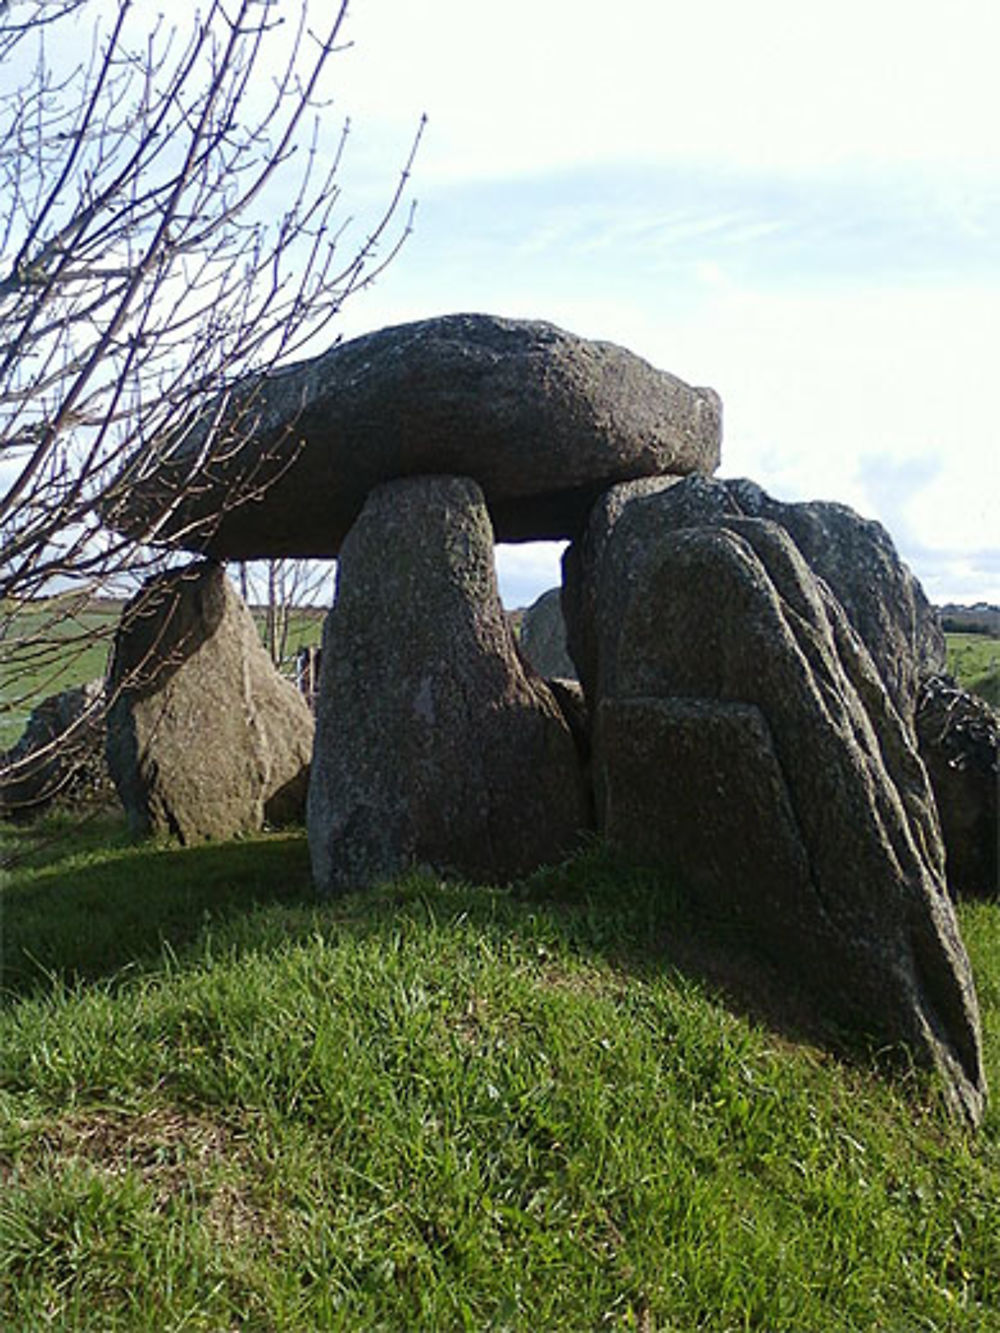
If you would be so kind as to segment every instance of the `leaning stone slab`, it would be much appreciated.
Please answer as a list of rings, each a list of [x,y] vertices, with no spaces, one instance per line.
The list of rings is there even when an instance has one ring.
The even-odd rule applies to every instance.
[[[818,501],[794,503],[775,500],[754,482],[694,476],[682,479],[653,479],[613,487],[595,506],[585,534],[564,556],[564,578],[570,650],[589,689],[600,688],[594,676],[597,649],[592,637],[598,624],[606,628],[616,622],[619,613],[614,606],[595,607],[595,588],[588,572],[599,564],[610,533],[627,505],[630,513],[630,544],[637,549],[664,530],[695,527],[741,516],[773,521],[787,532],[813,572],[829,586],[873,658],[892,701],[908,725],[912,725],[921,681],[946,666],[945,640],[938,619],[916,578],[900,559],[885,528],[841,504]],[[629,566],[634,555],[618,540],[613,558]]]
[[[648,497],[658,496],[681,481],[676,477],[651,477],[613,485],[597,500],[579,537],[568,545],[562,557],[562,581],[560,605],[564,618],[566,645],[589,706],[594,709],[604,693],[615,693],[613,680],[604,681],[602,673],[614,672],[614,654],[601,652],[602,639],[613,643],[619,634],[622,605],[599,605],[599,576],[603,575],[605,561],[612,533],[626,507]],[[658,504],[642,507],[642,529],[628,544],[619,541],[609,559],[614,561],[618,580],[628,580],[628,566],[638,558],[645,540],[657,535],[661,528]],[[636,531],[637,515],[633,515],[632,532]],[[615,586],[616,580],[607,578],[608,586]]]
[[[135,833],[169,833],[186,843],[224,838],[303,818],[313,731],[312,714],[296,688],[278,674],[262,644],[250,613],[218,565],[202,562],[153,578],[125,608],[116,639],[109,680],[108,766]]]
[[[219,440],[202,459],[208,428],[187,422],[175,440],[160,440],[133,461],[121,478],[120,497],[105,514],[110,525],[134,533],[173,496],[178,506],[159,538],[222,558],[277,556],[334,557],[370,491],[385,480],[422,473],[472,476],[483,489],[498,541],[572,537],[582,525],[591,504],[610,484],[633,477],[665,473],[712,472],[719,463],[721,402],[711,389],[695,389],[617,345],[586,340],[546,323],[461,313],[389,328],[334,347],[311,360],[286,367],[236,387],[225,403],[208,407],[205,420],[221,415]],[[234,438],[249,442],[234,449]]]
[[[827,586],[813,576],[787,531],[770,521],[733,516],[703,527],[662,530],[640,548],[631,521],[638,508],[627,505],[610,536],[601,573],[600,604],[621,606],[614,638],[602,637],[601,679],[615,683],[598,704],[593,750],[599,821],[609,838],[668,868],[708,912],[756,943],[832,1020],[906,1046],[918,1062],[937,1071],[952,1105],[973,1123],[980,1119],[985,1097],[978,1014],[971,972],[944,883],[942,846],[925,770],[866,648]],[[633,554],[627,570],[614,557],[619,542]]]
[[[941,623],[917,579],[899,557],[889,533],[879,522],[863,518],[847,505],[822,501],[790,503],[776,500],[754,483],[744,479],[727,482],[727,489],[742,515],[774,521],[787,530],[812,571],[827,583],[871,654],[892,700],[906,721],[912,723],[921,681],[930,674],[945,669],[946,647]]]
[[[480,487],[466,478],[428,477],[393,481],[373,490],[341,550],[336,599],[325,626],[308,815],[309,844],[316,884],[325,893],[360,887],[418,865],[499,883],[567,855],[588,820],[586,793],[572,732],[548,686],[523,668],[498,597],[493,562],[493,535]]]

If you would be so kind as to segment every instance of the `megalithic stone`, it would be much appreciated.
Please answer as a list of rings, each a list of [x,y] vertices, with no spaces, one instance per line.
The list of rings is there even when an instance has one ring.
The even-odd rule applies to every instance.
[[[978,1012],[971,971],[944,882],[943,853],[932,795],[908,727],[904,725],[865,646],[826,584],[814,576],[786,530],[770,521],[730,515],[706,525],[652,531],[645,514],[641,544],[629,528],[642,517],[639,504],[625,506],[611,532],[597,576],[596,606],[612,609],[611,628],[597,626],[598,674],[605,687],[597,702],[593,758],[599,822],[610,839],[669,869],[709,914],[754,942],[829,1019],[907,1048],[918,1063],[937,1071],[950,1104],[973,1124],[981,1118],[986,1096]]]
[[[498,597],[493,560],[493,535],[480,487],[465,477],[419,477],[389,482],[373,490],[340,551],[336,599],[325,626],[317,710],[317,727],[308,804],[309,844],[316,884],[326,893],[362,886],[419,865],[495,883],[567,855],[590,816],[574,737],[550,689],[523,667]]]
[[[580,541],[569,548],[564,559],[564,598],[569,644],[586,687],[597,689],[592,633],[597,621],[588,602],[595,590],[587,569],[599,562],[611,530],[628,504],[630,542],[639,548],[656,532],[717,523],[728,516],[767,519],[784,528],[813,572],[829,586],[870,653],[893,703],[908,726],[912,726],[922,680],[945,669],[946,649],[942,628],[917,579],[901,560],[887,531],[879,522],[864,519],[847,506],[827,501],[786,502],[775,499],[751,480],[693,476],[682,478],[649,478],[613,486],[595,506]],[[628,563],[632,557],[619,538],[613,558]]]
[[[303,817],[313,732],[312,713],[294,685],[280,676],[262,645],[251,614],[217,564],[198,562],[153,577],[125,608],[116,637],[109,678],[107,763],[132,827],[137,833],[169,833],[188,843],[258,830],[266,823],[295,822]]]
[[[613,482],[648,474],[712,472],[719,463],[722,404],[712,389],[693,388],[615,344],[585,340],[550,324],[475,314],[455,314],[389,328],[335,346],[318,357],[247,379],[205,410],[200,419],[178,422],[177,431],[146,442],[128,463],[104,509],[107,524],[140,537],[153,517],[170,510],[153,539],[228,559],[287,556],[334,557],[372,488],[390,479],[423,474],[469,475],[482,487],[498,541],[573,537],[595,499]]]

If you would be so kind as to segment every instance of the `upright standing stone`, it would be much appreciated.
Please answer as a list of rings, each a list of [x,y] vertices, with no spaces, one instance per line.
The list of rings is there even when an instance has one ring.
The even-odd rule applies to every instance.
[[[418,863],[488,881],[503,881],[568,853],[588,815],[574,739],[548,687],[523,669],[498,597],[493,562],[493,534],[480,486],[465,477],[414,477],[375,488],[341,549],[336,600],[325,627],[308,814],[309,841],[315,879],[321,890],[334,891],[367,884]]]
[[[604,543],[594,604],[609,614],[597,628],[594,764],[599,823],[612,840],[667,867],[707,910],[743,932],[814,997],[825,1016],[907,1046],[918,1062],[937,1070],[952,1104],[972,1122],[980,1118],[985,1098],[977,1006],[969,964],[943,882],[943,853],[929,783],[912,741],[864,644],[825,582],[814,577],[786,530],[767,520],[723,514],[697,527],[653,523],[651,511],[660,503],[669,512],[677,487],[659,496],[626,504]]]
[[[841,504],[819,501],[790,503],[776,500],[754,482],[694,476],[685,478],[649,478],[624,483],[610,489],[594,507],[586,531],[564,556],[565,608],[570,649],[588,691],[600,688],[594,675],[598,652],[593,636],[599,624],[604,634],[619,620],[621,605],[595,606],[596,585],[590,573],[601,562],[611,532],[627,505],[629,509],[629,550],[619,537],[613,558],[624,567],[631,567],[637,551],[667,530],[696,527],[741,517],[777,522],[788,534],[812,571],[827,583],[869,651],[892,701],[908,727],[912,727],[921,680],[944,669],[946,654],[941,626],[918,581],[900,559],[885,528]]]
[[[567,650],[565,625],[561,605],[561,589],[553,588],[543,593],[522,615],[519,645],[523,655],[542,678],[555,678],[573,681],[578,678],[577,670]]]
[[[31,818],[58,800],[96,801],[111,795],[104,755],[105,728],[103,706],[105,681],[98,679],[45,698],[33,708],[24,732],[12,749],[0,753],[0,818]]]
[[[312,714],[294,686],[279,675],[262,645],[253,619],[218,565],[202,562],[154,578],[125,608],[116,639],[109,682],[107,762],[133,829],[138,833],[167,832],[188,843],[258,830],[266,823],[292,822],[303,815],[313,730]]]
[[[945,846],[949,887],[955,897],[1000,898],[1000,717],[987,701],[957,687],[949,678],[933,676],[924,681],[916,716],[918,746],[934,791]]]

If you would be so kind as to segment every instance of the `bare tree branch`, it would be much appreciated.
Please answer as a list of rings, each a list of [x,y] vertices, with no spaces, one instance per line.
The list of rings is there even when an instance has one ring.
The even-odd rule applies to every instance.
[[[102,523],[133,478],[159,467],[165,438],[173,443],[232,387],[292,356],[334,320],[344,301],[383,273],[412,228],[412,207],[403,207],[423,121],[377,217],[361,234],[342,216],[338,176],[349,141],[349,123],[331,118],[329,81],[334,54],[343,49],[347,0],[326,7],[308,0],[213,0],[187,18],[166,20],[148,0],[0,0],[0,713],[18,693],[15,678],[38,681],[38,664],[65,649],[60,598],[134,591],[140,573],[165,559],[153,546],[178,504],[176,493],[151,514],[141,541],[116,534]],[[210,459],[244,449],[254,426],[252,400],[221,436],[221,405],[204,447],[184,465],[187,488],[205,486]]]

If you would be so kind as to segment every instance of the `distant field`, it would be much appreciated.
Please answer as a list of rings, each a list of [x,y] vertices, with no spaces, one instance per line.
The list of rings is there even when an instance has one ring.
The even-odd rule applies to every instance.
[[[120,612],[120,603],[97,604],[54,619],[50,609],[41,607],[36,611],[20,612],[9,624],[9,633],[22,640],[32,636],[44,637],[47,642],[37,648],[30,659],[25,658],[7,643],[0,639],[0,749],[7,748],[17,740],[35,703],[50,695],[104,675],[112,633]]]
[[[107,668],[112,639],[121,613],[121,602],[98,602],[66,616],[50,626],[51,615],[43,609],[18,614],[15,631],[21,638],[42,633],[53,642],[30,661],[11,661],[0,639],[0,751],[13,745],[21,734],[34,704],[47,696],[103,676]],[[320,643],[325,612],[324,608],[302,608],[294,613],[287,640],[287,657],[293,659],[300,646]],[[264,610],[252,607],[255,619],[263,637]]]
[[[58,624],[57,633],[65,646],[44,660],[12,668],[4,657],[0,640],[0,750],[11,747],[22,732],[34,702],[56,692],[104,675],[111,641],[121,610],[121,602],[100,602],[68,616]],[[949,671],[964,685],[1000,708],[1000,638],[968,633],[947,633]],[[310,607],[296,610],[288,637],[287,658],[291,661],[300,646],[320,643],[326,608]],[[18,618],[20,634],[31,632],[33,612]],[[251,608],[263,637],[264,608]],[[37,612],[37,625],[43,625],[44,612]]]
[[[979,634],[959,633],[947,634],[949,670],[965,688],[973,691],[989,701],[996,708],[1000,708],[1000,639]]]

